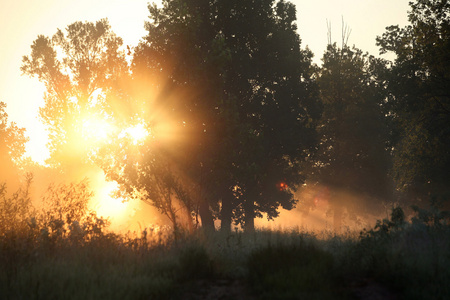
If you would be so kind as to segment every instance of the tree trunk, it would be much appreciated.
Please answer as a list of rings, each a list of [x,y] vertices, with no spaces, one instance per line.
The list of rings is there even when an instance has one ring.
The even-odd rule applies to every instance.
[[[208,230],[214,231],[215,230],[214,221],[213,217],[206,199],[202,199],[199,206],[199,212],[202,224],[202,228]]]
[[[254,221],[255,215],[253,198],[251,196],[250,199],[247,199],[244,205],[244,214],[245,212],[244,221],[244,231],[247,232],[253,232],[255,228],[254,225]]]
[[[179,225],[177,219],[176,213],[172,206],[171,205],[166,213],[167,216],[172,223],[174,237],[175,241],[177,241],[180,233],[179,229]]]
[[[232,197],[234,196],[226,194],[222,199],[221,216],[221,232],[225,232],[226,233],[231,231],[232,213]]]
[[[184,209],[186,214],[187,222],[187,226],[190,234],[192,234],[194,230],[194,226],[192,218],[191,211],[190,209],[185,207],[185,209]]]

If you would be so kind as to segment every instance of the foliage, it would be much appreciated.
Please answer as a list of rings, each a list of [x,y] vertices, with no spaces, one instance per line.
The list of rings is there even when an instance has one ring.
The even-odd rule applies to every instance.
[[[42,212],[36,216],[41,231],[41,235],[44,240],[54,246],[67,238],[75,244],[82,243],[103,236],[103,231],[109,224],[108,220],[98,217],[94,211],[88,209],[88,205],[91,199],[93,194],[90,190],[86,180],[77,183],[50,185],[42,199],[43,207]]]
[[[193,222],[190,214],[200,214],[202,226],[214,229],[213,214],[227,220],[229,228],[233,216],[236,223],[252,229],[254,217],[260,217],[264,211],[270,219],[276,217],[280,206],[290,210],[296,202],[291,191],[305,178],[300,172],[300,163],[306,156],[303,150],[311,148],[314,142],[314,120],[318,115],[310,69],[312,53],[300,49],[300,40],[296,31],[294,6],[286,2],[263,1],[255,9],[249,10],[248,5],[237,1],[225,4],[208,1],[191,2],[165,1],[163,7],[149,6],[152,21],[146,24],[149,34],[136,50],[133,60],[133,73],[130,73],[121,47],[122,41],[111,30],[107,20],[95,22],[76,22],[68,26],[65,32],[59,29],[53,37],[38,36],[31,47],[31,55],[23,57],[22,71],[29,76],[35,76],[46,85],[45,106],[39,114],[50,130],[51,165],[60,167],[65,174],[81,178],[77,171],[82,164],[89,168],[93,160],[100,163],[109,176],[122,184],[123,191],[129,194],[136,192],[147,202],[154,205],[171,219],[176,231],[178,217],[174,202],[178,202],[186,213],[189,224]],[[116,146],[100,149],[87,138],[86,125],[91,118],[107,119],[123,129],[125,122],[137,122],[152,130],[152,135],[138,151],[129,143],[120,143],[123,131],[113,138]],[[249,26],[249,20],[254,24],[265,24],[262,31],[255,26]],[[290,187],[282,190],[276,186],[281,182]],[[178,136],[174,139],[166,137],[167,131]],[[153,149],[155,139],[160,149]],[[268,64],[267,56],[272,57],[272,63]]]
[[[326,184],[358,192],[363,192],[380,197],[385,197],[389,194],[384,190],[389,186],[385,175],[389,166],[389,156],[385,148],[388,137],[381,105],[384,99],[383,91],[375,77],[374,71],[379,61],[358,49],[345,46],[341,50],[335,45],[329,45],[323,59],[323,65],[318,74],[318,81],[320,88],[324,110],[319,127],[321,138],[318,152],[315,157],[316,171],[320,180]]]
[[[308,160],[304,165],[309,176],[307,190],[312,186],[321,186],[321,191],[316,191],[316,197],[321,197],[329,203],[330,209],[334,216],[334,227],[337,232],[341,231],[342,217],[345,210],[352,214],[378,214],[381,207],[381,202],[392,200],[392,185],[388,175],[391,164],[391,159],[388,147],[390,129],[387,125],[383,104],[385,99],[385,88],[379,79],[378,70],[384,68],[385,63],[355,47],[351,48],[345,44],[340,48],[335,44],[329,44],[322,58],[323,64],[316,69],[317,82],[320,92],[320,96],[323,112],[317,126],[317,130],[320,138],[314,150],[310,152]],[[313,204],[304,197],[302,198],[303,211],[308,211]],[[301,193],[305,194],[304,189]]]
[[[122,193],[135,197],[156,208],[169,219],[175,233],[183,229],[180,226],[182,215],[180,217],[179,210],[187,212],[187,223],[192,226],[192,219],[191,214],[194,210],[194,205],[193,201],[178,177],[171,169],[171,165],[163,158],[164,153],[155,147],[151,148],[147,144],[139,145],[133,145],[124,139],[117,141],[116,145],[122,145],[122,147],[111,147],[101,152],[102,158],[99,160],[104,171],[114,180],[120,184]]]
[[[20,163],[23,163],[23,157],[25,153],[25,145],[28,139],[25,135],[25,128],[19,128],[14,122],[8,123],[8,115],[6,111],[6,105],[4,102],[0,102],[0,167],[1,165],[0,174],[0,183],[7,182],[9,183],[10,187],[18,188],[19,184],[19,168]]]
[[[439,300],[448,297],[450,291],[446,283],[450,278],[448,267],[450,260],[446,254],[449,250],[450,244],[448,237],[449,225],[434,226],[427,217],[421,219],[425,214],[418,214],[412,223],[405,222],[402,208],[397,207],[392,210],[391,219],[377,222],[377,226],[361,236],[361,242],[354,248],[352,264],[360,263],[359,272],[372,276],[389,285],[404,298],[413,299],[426,299],[431,295]]]
[[[439,299],[446,299],[450,294],[447,283],[450,278],[448,253],[450,246],[448,223],[439,222],[438,227],[422,214],[417,215],[418,221],[408,223],[400,207],[393,209],[390,219],[381,221],[359,238],[350,236],[324,235],[320,238],[313,234],[296,230],[286,231],[274,231],[236,232],[232,233],[196,231],[177,239],[163,240],[157,237],[158,231],[147,229],[140,235],[118,235],[100,231],[93,239],[87,230],[83,243],[74,243],[71,234],[62,235],[58,243],[51,245],[45,239],[45,230],[41,230],[38,221],[32,226],[31,218],[23,233],[1,237],[0,242],[0,256],[3,267],[0,271],[0,294],[7,299],[20,297],[33,299],[42,297],[72,299],[91,298],[126,299],[146,298],[153,299],[194,298],[198,295],[210,295],[217,292],[214,287],[220,280],[231,287],[240,282],[246,289],[234,291],[233,298],[284,299],[314,298],[321,299],[353,299],[369,292],[375,292],[377,296],[416,299],[428,299],[430,294]],[[83,191],[82,183],[51,188],[67,199],[68,191],[76,187]],[[379,286],[377,290],[373,290],[373,284]],[[66,229],[67,219],[62,219]]]
[[[213,270],[211,264],[209,256],[204,247],[196,245],[186,246],[182,249],[179,257],[180,267],[180,276],[183,280],[210,279],[213,274]]]
[[[171,173],[181,184],[185,193],[190,194],[199,211],[203,227],[212,227],[212,212],[224,221],[223,228],[229,228],[232,216],[236,223],[253,228],[253,219],[265,212],[271,218],[277,217],[279,205],[290,210],[296,202],[290,189],[281,190],[276,187],[283,180],[293,189],[303,180],[300,170],[300,163],[306,156],[303,150],[311,148],[314,141],[314,120],[319,116],[310,69],[312,53],[300,49],[300,40],[295,30],[295,7],[289,3],[269,1],[250,3],[239,1],[217,2],[205,1],[164,1],[162,7],[149,6],[151,21],[145,24],[149,34],[137,48],[133,60],[133,72],[137,81],[142,80],[156,96],[152,104],[158,115],[147,116],[147,123],[154,123],[155,128],[166,122],[161,116],[170,119],[171,133],[188,138],[177,140],[169,140],[155,135],[160,150],[164,155],[157,158],[169,160]],[[119,176],[136,177],[155,164],[155,160],[145,158],[147,154],[143,151],[138,167]]]
[[[393,232],[397,230],[401,230],[405,223],[405,215],[403,209],[398,206],[393,208],[389,219],[377,220],[376,224],[373,229],[368,231],[364,231],[360,234],[362,239],[372,239],[376,240],[384,238]]]
[[[17,190],[9,182],[0,184],[0,293],[2,298],[97,299],[156,299],[197,298],[189,291],[203,281],[201,295],[211,295],[217,281],[234,282],[248,288],[231,298],[360,298],[377,286],[379,297],[413,299],[450,298],[450,246],[449,213],[439,205],[447,199],[449,171],[449,28],[450,5],[442,0],[418,0],[411,4],[410,25],[404,28],[392,26],[377,40],[382,52],[392,51],[398,56],[393,63],[374,58],[355,48],[329,45],[323,57],[323,67],[314,69],[311,65],[312,52],[302,49],[295,22],[295,7],[289,2],[269,0],[255,1],[166,0],[161,7],[149,5],[150,21],[145,24],[148,34],[134,52],[131,72],[121,46],[123,41],[113,33],[107,21],[73,23],[50,38],[39,35],[31,47],[31,55],[23,58],[22,72],[45,83],[47,90],[40,116],[50,130],[51,164],[83,173],[80,163],[99,163],[110,178],[121,184],[121,192],[139,197],[172,219],[173,232],[149,227],[138,234],[117,235],[107,231],[109,223],[87,207],[92,195],[87,181],[49,186],[39,211],[33,207],[29,192],[31,177]],[[422,199],[435,195],[429,208],[413,206],[414,217],[409,221],[401,207],[395,205],[389,218],[377,221],[374,227],[352,236],[291,231],[252,231],[254,218],[266,214],[269,219],[277,217],[279,206],[290,209],[297,203],[293,193],[308,172],[312,174],[311,181],[324,183],[336,197],[340,190],[352,190],[368,201],[360,201],[366,209],[372,210],[379,201],[390,199],[388,173],[390,153],[394,159],[392,173],[398,189],[417,192]],[[19,161],[24,152],[24,130],[8,122],[4,103],[0,103],[0,161],[2,172]],[[90,117],[107,119],[123,130],[101,148],[88,143],[82,125]],[[143,125],[149,134],[140,141],[131,141],[123,129],[131,124]],[[221,218],[223,231],[194,230],[192,224],[199,213],[203,228],[214,227],[214,218]],[[178,227],[183,216],[191,226],[189,233]],[[231,221],[246,231],[229,232]]]
[[[250,285],[254,287],[257,293],[262,295],[260,299],[294,299],[306,297],[310,299],[320,299],[337,298],[331,293],[333,281],[332,275],[333,261],[332,255],[318,248],[314,244],[309,245],[300,240],[300,244],[286,245],[271,245],[255,251],[249,256],[247,264],[248,272],[248,278]]]
[[[0,102],[0,129],[1,145],[2,157],[7,156],[13,161],[18,161],[18,159],[22,157],[25,152],[25,145],[28,139],[25,135],[25,128],[19,128],[14,122],[8,123],[8,115],[6,112],[6,105],[4,102]],[[6,145],[7,150],[3,150]]]
[[[32,215],[31,200],[29,193],[29,190],[32,179],[32,175],[28,175],[26,179],[26,183],[17,191],[10,197],[7,196],[7,187],[6,183],[2,183],[0,187],[0,209],[1,213],[0,218],[0,231],[3,235],[13,231],[21,231],[26,229],[27,222],[31,215]]]
[[[443,226],[450,225],[450,211],[442,209],[447,201],[448,203],[448,197],[440,195],[441,196],[432,196],[430,200],[430,204],[428,209],[419,207],[419,206],[413,204],[412,208],[416,215],[412,220],[413,223],[422,223],[428,226],[432,226],[437,227]]]
[[[433,0],[419,0],[411,3],[411,10],[409,14],[410,25],[403,28],[396,26],[390,26],[382,36],[376,39],[382,53],[391,52],[397,56],[395,61],[384,74],[382,80],[386,81],[389,94],[388,102],[389,112],[396,126],[393,132],[393,145],[394,163],[393,174],[398,188],[422,199],[427,198],[429,194],[444,193],[448,192],[449,164],[448,142],[450,107],[449,87],[450,11],[450,6],[447,1]]]
[[[105,105],[103,96],[111,87],[116,78],[128,72],[128,68],[123,50],[121,50],[122,40],[113,33],[107,20],[103,19],[95,23],[88,22],[76,22],[67,26],[66,33],[59,29],[52,38],[41,35],[31,44],[31,56],[24,56],[21,69],[23,73],[33,77],[35,76],[46,85],[45,104],[40,110],[40,118],[47,127],[49,132],[49,147],[51,156],[48,162],[55,166],[72,163],[76,165],[87,159],[88,145],[80,145],[80,140],[83,140],[83,121],[91,115],[97,116],[101,114],[101,108]]]

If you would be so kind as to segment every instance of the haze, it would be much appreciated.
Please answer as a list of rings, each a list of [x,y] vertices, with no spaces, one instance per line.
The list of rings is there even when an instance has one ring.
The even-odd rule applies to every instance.
[[[46,147],[47,138],[43,125],[37,118],[38,109],[43,103],[44,86],[36,80],[21,75],[20,68],[22,56],[29,52],[31,43],[39,34],[52,35],[58,27],[62,29],[74,21],[94,21],[107,17],[114,32],[124,39],[124,44],[134,46],[145,34],[143,23],[148,19],[147,1],[136,0],[124,1],[104,1],[100,0],[90,1],[47,0],[39,1],[24,0],[18,1],[6,0],[1,2],[0,17],[0,41],[3,46],[0,50],[0,100],[7,103],[10,120],[15,122],[21,127],[26,128],[30,141],[27,145],[27,152],[35,161],[43,163],[48,154]],[[397,24],[404,26],[407,22],[408,0],[361,1],[357,0],[333,1],[335,0],[301,1],[291,1],[297,6],[297,24],[303,47],[308,46],[315,55],[314,61],[319,64],[327,43],[327,20],[332,24],[332,41],[340,41],[342,17],[351,30],[349,43],[373,55],[378,55],[379,50],[375,45],[375,37],[383,33],[386,26]]]

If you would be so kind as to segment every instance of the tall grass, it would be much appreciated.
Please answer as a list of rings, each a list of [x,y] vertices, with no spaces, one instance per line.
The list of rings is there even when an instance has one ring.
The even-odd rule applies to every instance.
[[[450,299],[450,228],[447,215],[435,210],[418,212],[413,221],[406,221],[401,208],[395,208],[389,219],[379,221],[375,227],[357,234],[337,235],[329,232],[313,233],[297,229],[272,231],[268,230],[257,230],[251,233],[235,232],[230,233],[197,231],[191,234],[178,234],[176,239],[166,231],[149,228],[135,234],[119,235],[108,231],[108,223],[91,212],[74,219],[49,213],[40,215],[17,204],[16,215],[13,219],[11,208],[1,220],[8,220],[8,224],[0,222],[0,299],[186,299],[190,298],[203,299],[207,296],[192,296],[192,290],[198,288],[197,282],[207,282],[201,289],[211,289],[215,281],[239,282],[246,288],[233,298],[274,299],[348,299],[363,298],[361,292],[375,284],[383,290],[383,296],[399,299]],[[26,193],[8,197],[0,191],[0,198],[6,206],[13,201],[26,201]]]

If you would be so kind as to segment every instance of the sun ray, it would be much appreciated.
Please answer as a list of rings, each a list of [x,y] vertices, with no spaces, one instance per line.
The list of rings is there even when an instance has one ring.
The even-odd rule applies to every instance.
[[[115,196],[115,193],[118,189],[118,184],[113,181],[105,181],[101,186],[97,187],[97,194],[98,204],[97,213],[101,216],[110,218],[115,219],[122,217],[126,214],[129,203],[122,198]]]
[[[120,135],[121,137],[125,137],[126,136],[131,139],[132,143],[136,145],[143,143],[145,140],[150,134],[150,130],[146,128],[145,124],[143,123],[139,123],[137,124],[129,127],[123,130]]]
[[[91,142],[96,142],[105,141],[111,133],[113,129],[111,125],[107,122],[98,118],[86,118],[82,120],[82,130],[84,138]]]

